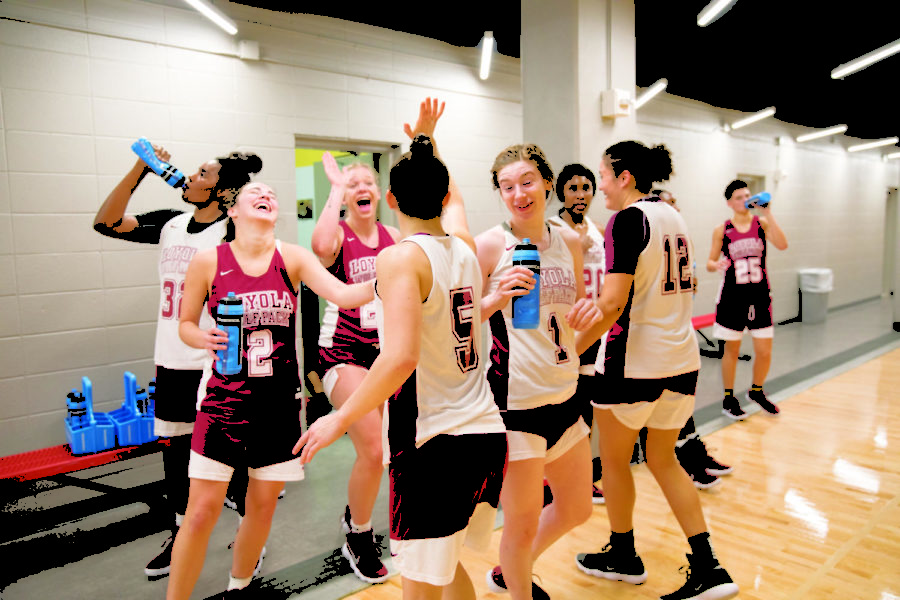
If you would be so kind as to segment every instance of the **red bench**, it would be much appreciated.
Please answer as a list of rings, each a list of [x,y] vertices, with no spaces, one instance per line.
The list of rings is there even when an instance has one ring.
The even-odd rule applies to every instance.
[[[166,438],[161,438],[146,444],[113,449],[91,454],[73,455],[68,444],[60,445],[8,456],[0,457],[0,479],[8,479],[20,481],[28,481],[81,470],[129,458],[151,454],[162,450],[170,441]]]
[[[724,352],[724,340],[718,340],[718,344],[713,343],[700,329],[713,326],[715,322],[715,313],[708,314],[692,317],[692,325],[695,330],[705,341],[707,345],[715,350],[700,347],[701,355],[719,359],[723,358]],[[739,360],[750,360],[750,355],[739,355]]]

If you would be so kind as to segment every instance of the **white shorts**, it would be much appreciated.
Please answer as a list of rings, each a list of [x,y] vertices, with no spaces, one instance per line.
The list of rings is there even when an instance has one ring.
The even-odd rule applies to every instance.
[[[227,482],[231,480],[234,468],[218,461],[203,456],[191,449],[188,478],[193,478],[223,482]],[[248,474],[250,478],[267,481],[299,481],[304,479],[304,471],[299,457],[288,461],[259,468],[248,468]]]
[[[510,462],[537,458],[544,458],[546,463],[550,463],[562,456],[590,432],[582,417],[579,417],[578,421],[568,428],[551,448],[547,449],[547,440],[542,436],[527,432],[507,430],[509,449],[508,459]]]
[[[658,400],[651,402],[641,402],[630,404],[615,404],[594,406],[603,410],[611,410],[616,419],[626,427],[633,430],[639,430],[646,426],[655,429],[676,429],[681,430],[693,413],[695,402],[695,396],[682,394],[665,389]]]
[[[748,330],[746,327],[743,331],[738,331],[726,328],[715,322],[713,329],[713,334],[715,338],[730,341],[738,341],[742,339],[744,332]],[[774,335],[774,327],[770,326],[759,329],[749,329],[751,336],[758,339],[771,339]]]
[[[327,370],[322,379],[322,384],[323,390],[330,402],[331,401],[333,389],[337,383],[340,369],[347,364],[337,364]]]
[[[496,517],[496,509],[485,501],[476,506],[467,527],[449,536],[438,538],[403,540],[389,540],[393,564],[404,578],[437,586],[449,585],[454,579],[459,561],[462,546],[464,545],[478,552],[483,552],[488,548]]]

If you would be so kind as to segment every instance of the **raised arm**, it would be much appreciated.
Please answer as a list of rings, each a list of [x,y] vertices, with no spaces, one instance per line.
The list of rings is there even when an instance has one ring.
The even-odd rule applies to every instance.
[[[282,247],[282,255],[285,257],[292,281],[296,288],[302,280],[312,291],[343,308],[353,308],[358,307],[372,300],[374,296],[374,280],[360,283],[349,285],[334,277],[309,250],[297,245],[284,243]]]
[[[766,233],[767,238],[779,250],[786,250],[788,246],[788,242],[785,234],[776,221],[774,216],[771,211],[771,203],[760,209],[761,214],[760,223]]]
[[[150,171],[149,166],[142,160],[138,158],[135,164],[109,194],[95,216],[94,229],[100,233],[112,237],[120,237],[115,234],[126,234],[138,227],[138,221],[134,216],[124,215],[129,201],[135,190],[142,180]],[[170,155],[163,147],[153,146],[157,156],[164,161],[169,161]]]
[[[724,236],[724,224],[720,224],[713,230],[712,244],[707,264],[705,269],[710,272],[714,272],[727,269],[731,261],[726,258],[722,257],[722,248]]]
[[[317,221],[312,234],[311,241],[312,250],[325,267],[329,267],[334,263],[343,242],[343,229],[339,226],[340,210],[343,200],[345,188],[345,177],[333,156],[327,151],[323,156],[323,166],[331,184],[331,189],[325,205]]]
[[[301,462],[308,463],[318,451],[334,442],[357,420],[384,402],[407,381],[418,363],[421,340],[422,312],[422,273],[431,269],[422,250],[412,244],[399,244],[381,251],[375,259],[379,293],[383,301],[385,323],[391,323],[384,330],[384,342],[380,352],[363,381],[336,413],[319,418],[298,441],[293,450],[296,455],[302,447]]]

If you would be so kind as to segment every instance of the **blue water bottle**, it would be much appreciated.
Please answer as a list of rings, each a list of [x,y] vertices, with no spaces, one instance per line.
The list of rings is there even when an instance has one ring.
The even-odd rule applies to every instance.
[[[752,196],[745,201],[745,208],[750,209],[750,208],[765,207],[768,205],[771,200],[771,194],[764,191]]]
[[[228,337],[226,350],[217,350],[216,368],[221,375],[233,375],[241,372],[242,360],[242,328],[243,306],[242,298],[235,296],[234,292],[229,292],[227,297],[219,299],[216,311],[216,320],[217,328],[225,331]]]
[[[142,137],[132,144],[131,148],[157,175],[161,176],[163,180],[171,186],[177,188],[184,188],[186,179],[182,172],[169,163],[158,158],[150,142],[145,138]]]
[[[519,329],[534,329],[538,327],[540,320],[540,258],[536,245],[530,243],[530,238],[525,238],[520,244],[516,245],[512,258],[512,266],[522,266],[531,270],[536,281],[535,286],[530,292],[522,296],[513,296],[512,301],[513,327]]]

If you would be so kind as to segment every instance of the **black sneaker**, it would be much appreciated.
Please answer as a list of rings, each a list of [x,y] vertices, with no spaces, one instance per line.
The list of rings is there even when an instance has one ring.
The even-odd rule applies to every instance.
[[[732,395],[724,396],[723,403],[722,413],[726,416],[734,420],[742,420],[748,416],[741,407],[739,402],[736,397]]]
[[[496,593],[507,593],[508,591],[503,578],[501,567],[498,565],[486,573],[486,581],[489,591]],[[536,583],[532,581],[532,600],[550,600],[549,595]]]
[[[576,565],[584,573],[605,579],[621,581],[637,585],[644,583],[648,576],[642,561],[638,555],[626,556],[612,550],[612,546],[608,542],[599,553],[581,553],[576,556]]]
[[[346,541],[341,550],[344,557],[348,560],[353,571],[360,579],[368,583],[381,583],[387,580],[389,576],[388,570],[380,559],[380,551],[375,542],[373,529],[367,531],[356,533],[351,532],[346,535]]]
[[[234,598],[249,598],[257,596],[258,588],[258,580],[253,579],[245,588],[229,590],[223,592],[219,595],[215,596],[216,600],[228,600]]]
[[[768,400],[765,394],[762,390],[756,391],[751,390],[747,392],[747,399],[758,404],[767,416],[778,416],[780,412],[779,408],[775,404]]]
[[[344,512],[340,518],[341,529],[345,535],[351,533],[351,528],[350,524],[351,520],[349,505],[347,505]]]
[[[593,484],[592,489],[592,504],[605,504],[605,498],[602,489],[595,484]]]
[[[696,565],[690,564],[681,568],[681,570],[686,572],[687,579],[684,585],[678,590],[670,594],[661,596],[659,600],[724,600],[738,595],[739,589],[727,572],[721,565],[717,564],[712,568],[700,568]],[[692,555],[687,555],[689,564],[692,560]]]
[[[711,459],[708,455],[705,445],[699,437],[693,437],[687,439],[680,447],[676,446],[675,451],[677,459],[682,467],[692,479],[696,487],[700,489],[708,489],[722,482],[716,474],[709,471],[707,467]]]
[[[706,466],[706,470],[709,474],[719,476],[727,475],[733,472],[733,467],[728,465],[723,464],[714,459],[711,455],[707,454]]]
[[[708,489],[714,487],[723,481],[718,476],[711,474],[705,469],[692,473],[688,473],[697,489]]]
[[[144,570],[145,574],[149,576],[159,576],[166,575],[170,572],[172,549],[175,537],[177,534],[177,527],[171,535],[164,541],[162,546],[163,550],[147,564]]]

